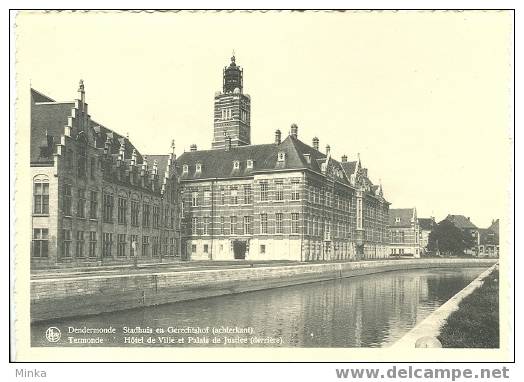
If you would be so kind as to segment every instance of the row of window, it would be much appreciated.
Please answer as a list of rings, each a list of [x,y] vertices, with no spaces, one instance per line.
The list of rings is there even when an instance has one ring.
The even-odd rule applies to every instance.
[[[237,216],[228,216],[230,217],[221,216],[218,227],[220,235],[249,235],[253,234],[252,228],[253,222],[252,216],[243,216],[241,219],[242,224],[238,224],[239,220]],[[195,236],[198,235],[209,235],[211,231],[211,217],[199,218],[194,216],[191,221],[191,234]],[[284,234],[284,213],[275,213],[275,234]],[[291,225],[290,234],[296,234],[300,233],[299,218],[299,213],[290,213]],[[261,234],[268,234],[268,214],[260,214],[260,230]]]
[[[175,224],[176,213],[174,208],[164,207],[162,217],[160,206],[142,203],[142,226],[147,227],[159,228],[163,218],[164,226],[170,228],[174,228]],[[76,217],[83,218],[98,219],[98,200],[99,196],[97,191],[89,191],[89,201],[86,197],[86,190],[82,189],[77,189],[77,198]],[[114,219],[114,194],[104,193],[102,207],[103,217],[103,221],[109,223],[113,223]],[[117,224],[127,224],[128,208],[128,199],[119,195],[117,205]],[[72,216],[72,189],[70,185],[65,184],[63,187],[63,207],[62,211],[65,216]],[[140,206],[140,201],[131,200],[130,211],[130,224],[133,226],[139,226]]]

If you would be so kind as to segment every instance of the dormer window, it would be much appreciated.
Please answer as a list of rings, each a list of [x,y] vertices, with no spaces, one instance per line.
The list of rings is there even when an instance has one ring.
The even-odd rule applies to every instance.
[[[234,160],[236,161],[233,161],[233,167],[235,170],[240,169],[240,162],[238,160]]]
[[[278,161],[280,162],[285,161],[286,156],[285,152],[279,152],[278,155]]]
[[[188,166],[189,165],[185,164],[183,166],[183,173],[188,173]]]
[[[304,157],[306,161],[306,163],[311,164],[311,158],[310,154],[304,154]]]
[[[196,172],[201,172],[202,170],[202,164],[200,163],[196,163]]]
[[[248,169],[252,169],[253,167],[253,160],[249,159],[248,159],[246,163],[246,165]]]

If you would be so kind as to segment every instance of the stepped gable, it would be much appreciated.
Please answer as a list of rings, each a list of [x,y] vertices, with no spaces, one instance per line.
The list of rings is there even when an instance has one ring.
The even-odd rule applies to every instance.
[[[31,97],[32,101],[31,110],[31,136],[30,159],[32,163],[50,163],[53,159],[49,156],[41,156],[41,148],[45,143],[52,144],[51,150],[51,154],[56,153],[55,144],[61,142],[61,137],[64,133],[64,128],[68,122],[68,118],[72,116],[75,105],[75,101],[58,102],[38,91],[31,88]],[[133,144],[125,137],[111,130],[94,120],[90,120],[91,133],[94,138],[92,143],[95,147],[104,150],[108,136],[111,140],[110,150],[109,154],[119,154],[122,141],[125,140],[125,160],[130,159],[133,151],[136,150],[137,160],[137,164],[142,164],[142,156]]]

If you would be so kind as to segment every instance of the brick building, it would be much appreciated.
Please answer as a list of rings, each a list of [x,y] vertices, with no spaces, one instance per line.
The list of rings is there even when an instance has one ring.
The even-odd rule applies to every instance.
[[[420,230],[417,215],[416,208],[405,208],[403,209],[390,209],[389,214],[390,247],[390,255],[397,256],[409,256],[419,258],[421,253],[420,242]]]
[[[483,229],[479,229],[479,234],[478,257],[499,257],[499,219],[497,219],[492,221],[492,223],[489,228]]]
[[[178,213],[178,181],[176,176],[174,148],[171,154],[146,156],[141,154],[127,138],[107,128],[91,119],[85,99],[84,85],[81,80],[78,91],[79,98],[69,102],[58,102],[31,88],[31,134],[30,163],[33,182],[32,216],[31,221],[33,236],[31,258],[32,268],[50,268],[131,263],[136,255],[139,262],[157,262],[174,260],[180,258],[180,235]]]
[[[418,218],[419,228],[419,241],[421,253],[423,256],[428,250],[429,236],[431,232],[437,224],[433,216],[429,218]]]
[[[449,221],[463,232],[467,236],[471,237],[471,246],[465,249],[465,253],[471,255],[477,255],[480,236],[478,227],[471,222],[470,218],[462,215],[454,215],[450,214],[444,219]]]
[[[220,260],[238,259],[259,260],[271,259],[305,261],[387,257],[387,229],[389,204],[384,197],[381,186],[372,184],[360,160],[348,161],[346,155],[339,161],[332,158],[329,145],[324,152],[320,151],[318,138],[314,138],[311,147],[298,139],[298,126],[292,125],[288,136],[282,140],[281,132],[276,130],[273,143],[251,145],[249,133],[236,128],[224,130],[222,122],[226,121],[241,127],[242,117],[242,71],[232,58],[233,73],[224,70],[224,92],[215,97],[215,118],[212,150],[199,150],[195,144],[176,161],[181,188],[182,214],[183,257],[193,260],[205,259]],[[224,98],[236,96],[239,101],[231,112],[230,104],[222,103]],[[246,105],[248,117],[249,122],[249,109]]]

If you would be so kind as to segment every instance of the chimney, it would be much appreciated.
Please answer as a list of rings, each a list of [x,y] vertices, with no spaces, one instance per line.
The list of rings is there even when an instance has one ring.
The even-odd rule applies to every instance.
[[[279,145],[281,142],[281,131],[277,129],[275,132],[275,144]]]
[[[190,151],[192,152],[197,151],[197,145],[195,144],[191,144],[190,147]]]
[[[225,138],[225,151],[230,151],[231,147],[231,137],[227,136]]]
[[[345,155],[343,155],[341,159],[342,159],[342,162],[347,162],[347,156]]]
[[[326,145],[326,154],[327,156],[330,152],[330,145]]]
[[[319,151],[319,139],[316,137],[314,137],[313,140],[313,148],[318,151]]]
[[[298,134],[298,127],[294,122],[291,126],[291,130],[290,135],[295,138],[297,138]]]

